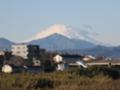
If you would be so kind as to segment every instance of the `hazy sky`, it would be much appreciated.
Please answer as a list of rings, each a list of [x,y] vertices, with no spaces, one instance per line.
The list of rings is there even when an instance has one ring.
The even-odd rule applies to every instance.
[[[88,30],[91,30],[100,34],[101,35],[100,39],[104,41],[109,42],[116,44],[120,44],[120,18],[120,0],[0,0],[0,37],[5,37],[11,40],[16,41],[21,41],[27,39],[32,36],[34,35],[41,30],[57,23],[60,23],[72,26],[78,28],[80,28],[87,25],[92,27],[93,28]]]

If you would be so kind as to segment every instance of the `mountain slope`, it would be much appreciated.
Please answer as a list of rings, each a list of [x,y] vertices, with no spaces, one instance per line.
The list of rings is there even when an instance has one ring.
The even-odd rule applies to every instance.
[[[14,43],[10,41],[9,40],[4,38],[0,38],[0,50],[8,49],[9,51],[11,49],[11,45]]]
[[[93,48],[87,50],[87,49],[82,51],[82,53],[86,54],[90,54],[95,56],[99,56],[112,57],[114,58],[115,56],[115,58],[118,57],[116,58],[120,57],[120,46],[116,47],[107,47],[101,46],[97,46]]]
[[[58,34],[66,37],[70,39],[84,40],[85,41],[96,44],[100,44],[100,42],[95,39],[97,38],[95,34],[96,33],[92,33],[85,30],[79,30],[72,28],[72,27],[61,24],[56,24],[46,29],[41,31],[38,33],[36,33],[38,34],[33,37],[27,40],[27,42],[29,42],[35,40],[41,39],[45,38],[54,34]]]
[[[70,50],[56,51],[59,53],[66,53],[75,54],[88,55],[98,56],[102,56],[114,58],[120,58],[120,46],[116,47],[111,47],[99,46],[95,46],[95,47],[87,49],[78,49]]]
[[[80,49],[91,48],[95,46],[95,45],[89,42],[81,40],[71,39],[68,38],[62,35],[56,33],[54,34],[42,39],[34,40],[28,43],[31,44],[36,44],[40,46],[42,48],[44,48],[48,50],[57,50],[72,49]]]

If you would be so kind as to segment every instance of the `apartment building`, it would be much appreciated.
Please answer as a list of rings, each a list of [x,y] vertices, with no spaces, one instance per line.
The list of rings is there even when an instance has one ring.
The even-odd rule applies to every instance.
[[[29,59],[38,58],[39,56],[39,46],[38,45],[34,45],[22,44],[14,44],[13,46],[12,44],[12,48],[11,52],[12,50],[12,55],[19,56],[25,59]]]

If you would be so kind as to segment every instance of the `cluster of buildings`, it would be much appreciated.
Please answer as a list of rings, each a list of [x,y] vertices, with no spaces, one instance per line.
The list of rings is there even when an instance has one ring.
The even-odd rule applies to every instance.
[[[80,67],[87,68],[87,65],[83,62],[89,62],[87,61],[95,60],[96,58],[90,55],[84,56],[78,55],[62,54],[54,54],[53,59],[53,60],[57,65],[56,70],[61,71],[63,71],[66,67],[66,65],[70,67],[77,67],[75,66]],[[19,44],[14,44],[13,46],[12,44],[11,55],[20,57],[24,59],[25,60],[32,60],[34,64],[34,66],[40,66],[41,64],[40,59],[39,61],[40,56],[40,53],[42,53],[42,49],[41,51],[38,45]],[[0,55],[5,55],[5,52],[1,51],[0,50]]]
[[[7,50],[4,51],[0,50],[0,60],[2,67],[3,65],[3,70],[6,69],[7,69],[8,71],[12,69],[8,69],[11,67],[9,66],[5,66],[10,64],[7,62],[10,62],[9,57],[13,57],[14,56],[18,58],[13,58],[17,60],[16,61],[20,59],[22,60],[20,61],[24,61],[22,62],[29,60],[33,61],[33,65],[36,66],[40,66],[41,64],[40,59],[39,61],[39,57],[40,49],[38,45],[34,45],[22,44],[13,44],[11,47],[11,51],[7,51]],[[12,59],[11,62],[14,62]],[[19,61],[18,61],[18,62],[22,63]]]

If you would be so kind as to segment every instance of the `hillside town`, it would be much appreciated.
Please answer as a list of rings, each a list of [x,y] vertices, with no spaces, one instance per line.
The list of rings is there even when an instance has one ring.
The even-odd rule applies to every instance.
[[[41,48],[37,45],[30,45],[23,43],[21,44],[13,44],[11,47],[11,51],[6,50],[2,51],[1,49],[0,54],[0,63],[1,71],[5,73],[20,72],[41,72],[48,71],[46,72],[55,71],[63,71],[72,67],[81,68],[89,68],[89,66],[110,66],[115,65],[119,66],[120,64],[119,60],[112,60],[111,58],[107,57],[108,58],[100,57],[95,57],[91,55],[85,55],[71,54],[67,53],[63,54],[54,52],[51,52]]]

